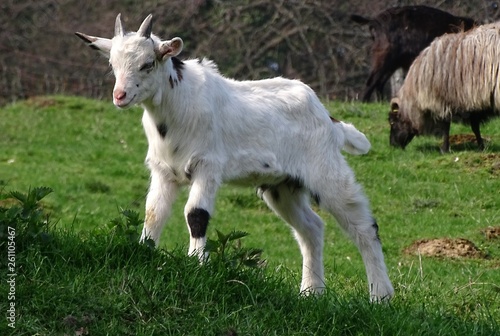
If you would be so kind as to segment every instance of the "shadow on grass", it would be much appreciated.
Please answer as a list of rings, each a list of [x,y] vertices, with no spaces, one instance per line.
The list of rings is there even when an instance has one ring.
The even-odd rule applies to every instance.
[[[477,145],[476,141],[472,141],[468,142],[465,142],[457,144],[450,144],[450,152],[458,152],[469,151],[481,153],[482,152]],[[417,150],[423,153],[440,153],[441,142],[436,142],[435,144],[431,143],[428,143],[416,145]],[[490,142],[486,142],[485,147],[486,147],[485,152],[500,152],[500,144],[493,144]]]

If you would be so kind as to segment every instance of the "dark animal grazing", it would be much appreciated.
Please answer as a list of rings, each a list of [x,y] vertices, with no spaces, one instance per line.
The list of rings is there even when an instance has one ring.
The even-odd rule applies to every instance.
[[[478,27],[472,30],[455,34],[448,34],[438,38],[415,59],[397,96],[391,102],[391,110],[389,114],[390,132],[390,145],[404,148],[415,136],[422,135],[444,136],[441,152],[449,152],[449,133],[451,121],[470,124],[480,149],[484,149],[484,143],[480,133],[480,124],[500,115],[500,22]]]
[[[362,98],[363,102],[369,101],[374,89],[381,96],[384,85],[398,68],[402,68],[407,71],[418,54],[437,37],[447,33],[453,33],[471,29],[475,24],[473,19],[465,17],[458,17],[438,9],[425,6],[407,6],[390,8],[380,13],[373,18],[367,18],[357,15],[352,15],[351,20],[360,24],[368,25],[373,41],[371,48],[371,69]]]

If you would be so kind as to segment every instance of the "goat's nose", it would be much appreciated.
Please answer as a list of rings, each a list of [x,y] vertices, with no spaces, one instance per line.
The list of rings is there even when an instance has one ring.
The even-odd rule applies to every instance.
[[[115,90],[113,94],[114,94],[115,101],[116,100],[118,101],[123,100],[126,96],[126,92],[122,90]]]

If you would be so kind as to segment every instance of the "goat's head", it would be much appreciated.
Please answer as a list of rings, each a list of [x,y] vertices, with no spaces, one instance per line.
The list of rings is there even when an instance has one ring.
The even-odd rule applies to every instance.
[[[395,147],[399,147],[403,149],[408,145],[417,133],[409,121],[402,119],[399,110],[399,99],[394,97],[391,101],[391,112],[389,113],[390,133],[390,144]]]
[[[111,39],[91,36],[77,32],[76,35],[86,42],[89,46],[107,57],[112,68],[116,80],[113,91],[113,102],[117,107],[124,108],[141,103],[149,99],[158,99],[157,95],[161,94],[162,87],[160,83],[162,76],[159,68],[172,57],[176,56],[182,51],[183,41],[177,37],[171,40],[163,41],[151,33],[152,29],[152,15],[148,16],[142,23],[137,32],[126,33],[119,13],[115,23],[115,36]]]

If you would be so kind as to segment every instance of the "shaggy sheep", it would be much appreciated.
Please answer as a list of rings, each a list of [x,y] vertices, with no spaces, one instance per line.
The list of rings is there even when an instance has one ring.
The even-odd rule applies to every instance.
[[[359,24],[368,25],[373,42],[371,49],[371,69],[362,98],[366,103],[375,89],[381,97],[384,85],[398,68],[402,68],[406,72],[413,61],[423,49],[429,45],[434,38],[443,34],[471,29],[474,25],[474,20],[466,17],[459,17],[435,8],[424,6],[406,6],[386,9],[373,18],[367,18],[357,15],[351,15],[351,20]]]
[[[484,150],[484,145],[480,132],[480,124],[494,117],[499,116],[500,98],[500,22],[479,27],[467,32],[445,35],[437,39],[419,55],[410,68],[404,83],[397,95],[391,102],[391,110],[389,120],[391,127],[389,144],[403,148],[416,136],[421,135],[443,136],[442,152],[448,152],[450,123],[459,121],[470,125],[480,148]]]
[[[387,274],[376,222],[372,217],[368,202],[341,153],[342,148],[357,154],[366,153],[371,146],[365,136],[351,125],[330,119],[329,113],[312,90],[300,81],[277,78],[255,81],[238,81],[222,77],[213,62],[205,59],[182,61],[176,57],[184,45],[179,37],[164,42],[151,33],[152,26],[151,15],[146,18],[136,33],[126,33],[118,14],[113,40],[76,33],[90,46],[108,56],[116,79],[113,95],[114,105],[123,108],[138,104],[144,107],[143,124],[149,145],[146,161],[151,173],[151,183],[146,202],[146,216],[141,240],[151,239],[157,244],[178,190],[183,185],[191,186],[184,213],[190,234],[189,253],[205,259],[206,230],[214,209],[216,192],[223,182],[258,187],[260,195],[275,212],[291,225],[303,256],[302,292],[320,293],[324,287],[323,252],[324,224],[310,206],[310,197],[333,215],[357,245],[365,264],[371,298],[378,301],[393,296],[393,288]]]

